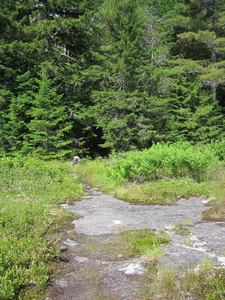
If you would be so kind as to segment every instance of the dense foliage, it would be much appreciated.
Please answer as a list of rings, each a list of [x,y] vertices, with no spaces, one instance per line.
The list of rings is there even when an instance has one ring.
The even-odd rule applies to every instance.
[[[194,143],[220,139],[224,138],[225,50],[225,4],[223,0],[172,0],[168,1],[156,0],[128,0],[114,1],[100,0],[96,1],[84,0],[35,0],[25,1],[2,0],[0,6],[0,143],[1,155],[24,155],[29,153],[48,158],[70,157],[75,154],[96,156],[105,155],[111,151],[125,151],[133,149],[144,149],[159,141],[189,141]]]
[[[219,163],[219,160],[215,152],[208,146],[196,147],[191,145],[187,142],[178,142],[180,143],[168,144],[159,143],[152,146],[151,148],[140,151],[127,152],[122,158],[115,161],[107,169],[109,176],[117,178],[126,179],[130,181],[134,181],[136,180],[140,181],[153,180],[165,178],[180,178],[187,177],[199,181],[205,179],[207,176],[207,171],[211,167]]]

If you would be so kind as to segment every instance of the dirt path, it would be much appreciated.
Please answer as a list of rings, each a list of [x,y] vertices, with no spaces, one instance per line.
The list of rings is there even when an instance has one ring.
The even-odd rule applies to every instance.
[[[144,267],[147,262],[145,257],[131,257],[128,250],[122,247],[118,232],[123,230],[138,229],[166,230],[171,235],[171,243],[164,248],[163,254],[157,266],[159,272],[164,266],[172,266],[178,269],[196,267],[203,258],[209,259],[216,265],[225,266],[225,223],[203,222],[201,216],[202,212],[207,209],[204,199],[200,198],[182,199],[174,206],[159,206],[131,205],[112,196],[102,193],[98,190],[87,187],[88,193],[80,201],[70,205],[63,205],[63,208],[83,217],[73,221],[75,230],[65,231],[61,243],[62,259],[60,263],[63,270],[51,284],[47,300],[97,300],[101,299],[126,300],[135,300],[144,299],[146,282],[144,274]]]

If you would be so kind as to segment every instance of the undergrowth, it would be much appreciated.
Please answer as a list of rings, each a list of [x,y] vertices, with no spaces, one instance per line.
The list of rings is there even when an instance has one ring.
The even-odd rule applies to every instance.
[[[209,168],[219,162],[219,158],[210,147],[199,147],[193,146],[187,142],[178,142],[173,144],[165,143],[157,143],[150,148],[142,151],[129,152],[115,160],[108,166],[107,171],[110,177],[117,179],[126,179],[130,181],[137,181],[139,182],[149,180],[155,180],[167,177],[172,178],[178,178],[187,177],[199,181],[207,179]]]
[[[45,162],[34,159],[23,160],[19,159],[2,158],[0,166],[1,172],[0,185],[1,189],[0,196],[0,236],[1,240],[0,247],[0,300],[35,299],[42,299],[42,295],[54,266],[54,261],[58,253],[56,245],[58,239],[56,230],[58,223],[63,217],[63,213],[57,207],[57,203],[68,202],[74,200],[82,194],[83,189],[69,169],[58,162]]]
[[[41,299],[43,293],[54,265],[54,261],[57,256],[57,230],[57,226],[61,226],[67,216],[59,209],[58,204],[76,200],[83,192],[83,186],[78,183],[77,174],[90,183],[104,191],[115,195],[120,198],[134,203],[155,204],[168,204],[173,203],[182,197],[199,196],[208,198],[213,197],[213,207],[207,211],[206,219],[225,220],[225,173],[224,168],[225,148],[222,141],[208,145],[194,147],[187,143],[165,144],[157,144],[146,150],[113,155],[109,159],[83,160],[81,164],[74,166],[57,161],[48,162],[35,159],[2,158],[0,165],[0,239],[0,300]],[[224,293],[220,281],[215,281],[215,276],[206,277],[207,285],[201,285],[199,290],[195,290],[196,295],[202,291],[208,295],[206,299],[220,299],[219,295]],[[151,244],[149,237],[141,236],[139,239],[136,235],[134,244],[130,238],[132,250],[143,255],[160,255],[157,249],[164,240],[154,241],[155,254],[145,248],[145,244]],[[168,281],[168,287],[175,293],[174,287]],[[217,298],[213,298],[212,294],[213,290],[217,292]],[[217,273],[220,279],[222,273]],[[173,279],[175,274],[168,277]],[[170,299],[168,294],[166,299]]]
[[[176,270],[171,267],[162,269],[160,274],[152,274],[150,270],[148,275],[151,275],[152,279],[151,285],[145,290],[145,294],[144,299],[175,300],[183,300],[187,299],[200,300],[198,299],[207,300],[221,300],[225,299],[225,269],[221,268],[216,268],[211,265],[207,263],[207,266],[203,261],[200,265],[199,271],[192,269],[188,270],[182,274]]]

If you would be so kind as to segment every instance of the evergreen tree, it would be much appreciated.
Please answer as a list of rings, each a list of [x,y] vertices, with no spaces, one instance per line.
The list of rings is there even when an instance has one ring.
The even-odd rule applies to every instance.
[[[11,154],[32,152],[38,155],[48,157],[59,157],[85,153],[96,153],[106,154],[108,150],[126,151],[135,148],[139,149],[148,147],[154,142],[165,140],[209,141],[223,136],[224,123],[223,118],[225,84],[225,42],[224,33],[225,5],[223,0],[167,0],[150,0],[146,1],[136,0],[106,1],[74,0],[31,0],[25,3],[21,1],[3,0],[0,4],[0,110],[0,150],[2,154],[7,153]]]
[[[1,114],[0,131],[2,134],[0,143],[3,151],[18,151],[24,148],[23,141],[25,136],[28,137],[31,129],[31,124],[37,123],[38,115],[38,107],[35,93],[43,95],[43,90],[39,87],[44,85],[44,81],[46,78],[46,90],[48,86],[55,96],[62,100],[56,102],[59,107],[51,107],[49,102],[49,110],[53,109],[62,111],[65,123],[70,122],[71,131],[67,138],[71,141],[77,134],[76,132],[82,131],[82,123],[77,124],[71,116],[76,114],[74,112],[74,107],[82,106],[84,101],[89,102],[88,94],[90,90],[84,91],[86,88],[82,86],[83,78],[82,71],[89,63],[88,50],[90,45],[89,36],[89,32],[85,26],[88,24],[89,13],[93,8],[91,1],[77,1],[75,6],[73,1],[60,0],[52,1],[38,1],[32,0],[27,3],[20,1],[5,1],[1,2],[1,7],[4,14],[0,14],[0,20],[3,25],[5,30],[1,30],[1,59],[0,64],[1,80],[0,84],[1,102],[4,108]],[[61,130],[61,123],[53,121],[53,117],[48,120],[53,122],[55,129]],[[45,64],[46,77],[40,76],[40,71]],[[59,146],[57,143],[52,147],[46,147],[47,151],[52,151],[53,148],[57,150]],[[68,141],[67,148],[72,148],[72,144]],[[67,114],[67,120],[65,120],[65,114]],[[46,130],[50,135],[50,131]]]
[[[96,119],[97,126],[103,130],[103,139],[106,141],[101,146],[120,151],[126,151],[133,148],[142,148],[150,146],[152,142],[158,140],[161,133],[159,132],[163,126],[163,121],[167,100],[156,96],[165,94],[167,90],[165,86],[166,80],[164,71],[167,49],[162,47],[161,41],[163,34],[158,32],[153,23],[157,18],[150,19],[149,6],[141,1],[127,0],[122,1],[104,1],[96,16],[97,22],[95,30],[97,31],[97,39],[99,42],[99,51],[92,52],[96,62],[89,71],[93,81],[95,81],[97,87],[92,93],[92,97],[94,104],[90,110]],[[164,84],[164,91],[158,92]],[[158,122],[161,117],[162,123]]]
[[[206,143],[218,137],[222,136],[223,132],[223,117],[219,107],[217,101],[212,101],[211,96],[208,91],[203,89],[199,75],[192,75],[186,76],[182,75],[175,75],[176,79],[172,86],[172,93],[168,111],[168,121],[166,125],[167,137],[168,141],[183,141],[187,140],[193,143],[202,142]]]
[[[42,157],[64,157],[69,151],[67,146],[73,142],[68,137],[68,132],[71,130],[72,126],[68,120],[67,112],[62,100],[63,95],[59,95],[53,85],[54,81],[47,78],[46,74],[42,74],[41,80],[37,80],[38,86],[38,91],[34,95],[33,104],[31,108],[26,111],[27,116],[31,119],[27,125],[28,133],[24,136],[24,140],[22,148],[22,151],[26,153],[30,151],[39,155]]]
[[[225,53],[224,22],[224,15],[225,5],[224,1],[218,0],[211,1],[201,0],[194,0],[186,5],[182,4],[177,9],[178,16],[174,18],[174,17],[168,20],[174,26],[177,33],[177,42],[174,48],[175,54],[178,54],[179,58],[177,63],[180,67],[180,71],[185,72],[193,72],[201,74],[202,82],[211,87],[213,101],[216,101],[217,97],[216,92],[217,87],[222,84],[225,84],[225,72],[224,65]]]
[[[222,48],[217,47],[223,45],[225,40],[222,36],[222,30],[218,26],[221,22],[221,14],[224,8],[223,2],[218,0],[210,2],[203,0],[194,0],[178,5],[173,13],[176,16],[168,19],[167,22],[171,24],[176,35],[175,37],[176,41],[173,47],[173,54],[176,59],[173,61],[174,65],[170,72],[174,82],[173,87],[173,97],[171,97],[171,108],[170,113],[171,119],[168,125],[171,132],[168,137],[187,139],[194,142],[201,141],[207,142],[211,139],[221,138],[223,135],[224,122],[220,103],[217,98],[217,87],[225,83]]]

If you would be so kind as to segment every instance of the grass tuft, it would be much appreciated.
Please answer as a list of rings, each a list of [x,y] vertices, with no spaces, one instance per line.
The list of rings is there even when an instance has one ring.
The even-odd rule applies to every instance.
[[[152,273],[150,273],[152,277],[152,281],[149,287],[149,297],[144,299],[158,299],[162,300],[166,299],[170,300],[193,299],[197,300],[199,299],[210,300],[214,300],[225,299],[225,270],[222,268],[213,268],[210,262],[202,262],[200,269],[197,273],[195,270],[187,270],[184,274],[179,274],[176,269],[170,268],[164,268],[158,275],[152,276]]]
[[[145,230],[124,231],[121,233],[121,237],[127,244],[133,253],[137,255],[141,255],[146,256],[150,258],[150,260],[157,260],[161,257],[162,253],[162,248],[160,247],[164,244],[167,244],[169,241],[169,237],[163,232],[156,233],[156,232],[150,230],[145,229]]]

